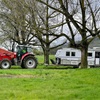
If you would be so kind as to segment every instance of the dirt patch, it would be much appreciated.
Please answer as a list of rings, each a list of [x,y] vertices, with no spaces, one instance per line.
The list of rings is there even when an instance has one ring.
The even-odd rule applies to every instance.
[[[0,78],[34,78],[34,76],[32,75],[16,75],[4,74],[5,75],[0,75]]]

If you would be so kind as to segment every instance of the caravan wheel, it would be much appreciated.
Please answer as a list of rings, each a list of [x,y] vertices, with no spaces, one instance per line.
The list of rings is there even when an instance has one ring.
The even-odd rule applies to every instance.
[[[61,64],[61,59],[60,58],[56,58],[56,64]]]
[[[78,68],[81,68],[81,63],[79,63],[78,66]]]

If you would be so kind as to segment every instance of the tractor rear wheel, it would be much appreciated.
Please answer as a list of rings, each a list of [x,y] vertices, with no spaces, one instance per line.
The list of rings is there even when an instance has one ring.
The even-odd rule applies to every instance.
[[[30,55],[26,57],[25,57],[22,62],[23,64],[22,63],[23,67],[24,67],[28,69],[36,68],[37,66],[37,61],[35,57],[31,55]]]
[[[10,69],[11,67],[11,61],[7,59],[5,59],[1,61],[0,64],[0,68],[5,69]]]

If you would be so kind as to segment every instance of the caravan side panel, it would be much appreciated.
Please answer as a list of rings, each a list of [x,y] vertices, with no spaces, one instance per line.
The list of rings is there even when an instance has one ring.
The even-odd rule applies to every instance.
[[[58,50],[55,56],[57,57],[55,58],[59,58],[61,60],[60,64],[67,65],[78,65],[79,64],[81,60],[80,61],[81,55],[81,54],[80,50],[69,48],[68,49],[64,49]]]

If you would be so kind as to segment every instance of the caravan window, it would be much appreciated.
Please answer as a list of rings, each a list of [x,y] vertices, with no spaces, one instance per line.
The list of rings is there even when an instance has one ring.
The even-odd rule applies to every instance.
[[[100,58],[100,52],[95,52],[95,58]]]
[[[75,56],[75,52],[71,52],[71,56]]]
[[[88,57],[92,57],[92,53],[88,53]]]
[[[66,56],[70,56],[70,52],[66,52]]]

